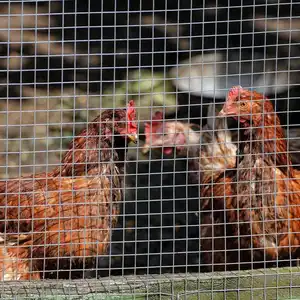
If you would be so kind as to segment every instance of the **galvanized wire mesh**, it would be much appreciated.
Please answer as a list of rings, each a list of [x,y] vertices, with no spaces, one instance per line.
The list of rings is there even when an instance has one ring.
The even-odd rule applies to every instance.
[[[299,3],[291,1],[192,1],[95,1],[70,0],[66,1],[13,1],[0,3],[0,171],[1,178],[0,191],[0,262],[1,278],[8,281],[1,284],[1,298],[110,299],[288,299],[299,297],[298,250],[298,209],[297,171],[299,167],[299,74],[300,32]],[[246,154],[245,139],[240,120],[227,119],[229,130],[225,133],[234,141],[222,152],[217,152],[222,138],[216,115],[209,114],[209,108],[220,110],[231,87],[237,85],[262,93],[271,100],[285,134],[286,147],[275,147],[268,157],[266,147],[250,151],[272,167],[276,166],[270,155],[284,150],[291,159],[281,163],[294,165],[286,172],[283,165],[277,167],[277,178],[257,175],[257,165],[250,166],[256,173],[246,181],[250,190],[249,203],[243,211],[241,197],[248,191],[235,189],[234,182],[242,183],[236,175]],[[67,167],[62,161],[70,144],[81,131],[90,128],[91,121],[106,109],[125,108],[131,98],[136,102],[139,136],[139,143],[126,145],[127,155],[117,157],[108,152],[112,157],[104,166],[98,161],[82,161],[83,170],[75,174],[76,164]],[[106,233],[99,233],[94,246],[86,246],[91,241],[81,240],[76,246],[69,236],[98,229],[85,227],[93,218],[108,227]],[[211,154],[215,169],[226,153],[228,166],[216,179],[211,171],[208,182],[201,179],[200,168],[204,166],[205,159],[198,161],[202,154]],[[109,205],[116,189],[106,186],[113,183],[120,187],[124,194],[116,206]],[[227,199],[223,178],[231,178],[232,195]],[[148,126],[159,129],[160,136],[144,137]],[[210,191],[216,181],[224,187],[224,196]],[[157,127],[152,115],[161,111],[163,123]],[[124,166],[124,185],[116,183],[117,174]],[[83,251],[52,251],[54,243],[58,249],[77,247]],[[24,267],[26,280],[20,280],[18,266]],[[239,161],[229,167],[230,152]],[[255,122],[245,118],[242,123],[253,127]],[[162,136],[172,139],[169,144],[162,144]],[[119,161],[117,168],[109,169],[115,159]],[[260,186],[262,181],[275,183],[271,185]],[[16,185],[11,179],[23,177]],[[285,189],[284,197],[280,198],[280,188]],[[94,153],[101,150],[101,144],[97,144]],[[100,173],[89,172],[100,166]],[[81,153],[89,154],[89,145]],[[70,162],[76,156],[71,150]],[[143,152],[148,141],[148,153]],[[279,249],[283,243],[287,250]],[[272,196],[279,197],[274,203]],[[108,169],[113,175],[103,172]],[[177,130],[175,137],[172,128]]]

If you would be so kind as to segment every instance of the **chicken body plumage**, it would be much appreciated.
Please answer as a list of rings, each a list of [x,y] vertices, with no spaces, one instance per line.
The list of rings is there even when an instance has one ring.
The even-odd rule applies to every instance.
[[[274,123],[272,129],[268,128],[268,124],[263,124],[267,130],[255,130],[250,133],[249,138],[244,147],[244,157],[239,165],[235,176],[231,185],[231,197],[226,198],[226,207],[228,211],[228,222],[235,223],[234,228],[234,234],[242,236],[240,243],[243,248],[250,248],[259,249],[256,253],[256,260],[263,259],[264,254],[267,254],[267,258],[274,261],[284,258],[291,255],[298,249],[300,235],[297,233],[300,223],[297,219],[300,212],[300,183],[296,176],[296,171],[292,168],[290,159],[286,152],[285,142],[279,140],[284,136],[282,130],[278,128],[278,132],[274,131]],[[280,125],[278,117],[276,122],[279,127]],[[278,144],[276,148],[276,140]]]
[[[98,255],[106,254],[110,239],[112,229],[116,223],[119,212],[119,202],[122,198],[123,180],[123,169],[126,150],[127,136],[136,135],[135,114],[129,116],[130,111],[118,110],[106,110],[72,141],[70,148],[62,159],[62,165],[50,173],[39,174],[34,176],[15,179],[0,183],[0,231],[3,237],[3,256],[14,262],[13,266],[0,257],[0,278],[6,280],[40,278],[41,271],[49,268],[55,271],[55,261],[67,259],[69,269],[73,262],[81,262]],[[18,239],[17,235],[25,237]],[[13,238],[17,240],[12,242]]]

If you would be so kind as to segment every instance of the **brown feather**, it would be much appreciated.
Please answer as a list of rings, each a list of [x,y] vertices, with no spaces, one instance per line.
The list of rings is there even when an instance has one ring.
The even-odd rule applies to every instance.
[[[292,166],[290,157],[287,151],[287,145],[279,119],[274,112],[271,102],[256,92],[250,92],[241,88],[238,93],[234,90],[224,105],[223,112],[235,117],[239,116],[240,122],[250,130],[245,131],[246,142],[243,147],[244,156],[239,163],[236,171],[224,178],[211,178],[214,182],[212,188],[202,192],[205,197],[213,196],[213,201],[226,202],[226,232],[230,232],[234,238],[229,238],[218,248],[240,251],[230,257],[230,251],[223,255],[218,252],[218,260],[222,262],[219,269],[230,268],[226,265],[227,261],[239,262],[263,261],[267,258],[272,260],[291,256],[290,253],[295,254],[299,244],[299,233],[300,225],[299,218],[300,184],[298,174]],[[216,257],[212,257],[208,263],[212,263]],[[244,251],[251,248],[255,249],[247,252]],[[267,257],[263,258],[266,253]]]
[[[64,258],[79,262],[92,257],[106,253],[110,240],[111,230],[116,224],[119,211],[119,203],[122,198],[123,180],[123,171],[127,140],[126,134],[121,135],[120,133],[126,132],[126,110],[109,110],[104,112],[74,139],[62,160],[62,166],[49,173],[38,174],[34,176],[8,180],[0,182],[0,230],[3,234],[3,241],[2,256],[11,258],[7,263],[0,259],[0,270],[7,270],[2,273],[2,279],[24,279],[32,276],[36,279],[40,276],[38,272],[47,269],[47,259]],[[7,274],[18,267],[26,273],[12,276]],[[19,243],[14,248],[8,245],[14,240],[19,236]],[[19,251],[23,260],[22,264],[14,261]],[[134,133],[131,128],[130,134]],[[24,235],[28,237],[23,240]],[[45,259],[46,265],[43,265]]]

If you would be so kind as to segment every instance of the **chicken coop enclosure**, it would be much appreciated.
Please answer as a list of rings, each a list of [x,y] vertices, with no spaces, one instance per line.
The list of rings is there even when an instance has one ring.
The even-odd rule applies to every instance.
[[[0,1],[0,297],[4,299],[264,299],[300,299],[300,113],[300,4],[296,1],[249,0],[239,1],[211,0],[160,0],[143,1],[105,0],[27,1]]]

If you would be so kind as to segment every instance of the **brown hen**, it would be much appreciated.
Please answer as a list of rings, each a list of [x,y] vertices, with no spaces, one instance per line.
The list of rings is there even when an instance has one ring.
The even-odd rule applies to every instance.
[[[280,259],[289,258],[297,255],[300,240],[300,188],[299,173],[292,166],[290,157],[287,151],[287,144],[282,127],[270,101],[262,95],[256,92],[251,92],[240,87],[235,87],[230,90],[226,102],[220,115],[225,116],[233,116],[244,126],[243,135],[244,142],[241,148],[242,157],[238,163],[236,171],[227,171],[226,175],[215,180],[212,188],[202,188],[202,197],[212,197],[214,202],[223,203],[225,198],[226,214],[226,228],[224,243],[220,243],[219,247],[225,250],[221,253],[212,245],[212,249],[203,249],[212,252],[211,259],[205,261],[208,265],[212,264],[215,270],[236,268],[238,264],[225,264],[234,262],[238,263],[240,268],[253,266],[258,262],[263,264],[266,260],[276,262]]]
[[[67,259],[69,268],[73,263],[82,262],[86,259],[107,253],[111,232],[116,223],[119,210],[119,202],[122,198],[124,160],[128,141],[137,139],[137,126],[135,120],[135,110],[133,101],[130,101],[127,109],[106,110],[91,123],[72,142],[69,149],[62,159],[62,165],[49,173],[38,174],[34,176],[8,180],[0,183],[0,226],[2,246],[0,256],[0,279],[5,280],[40,279],[43,270],[50,268],[54,269],[57,259]]]

